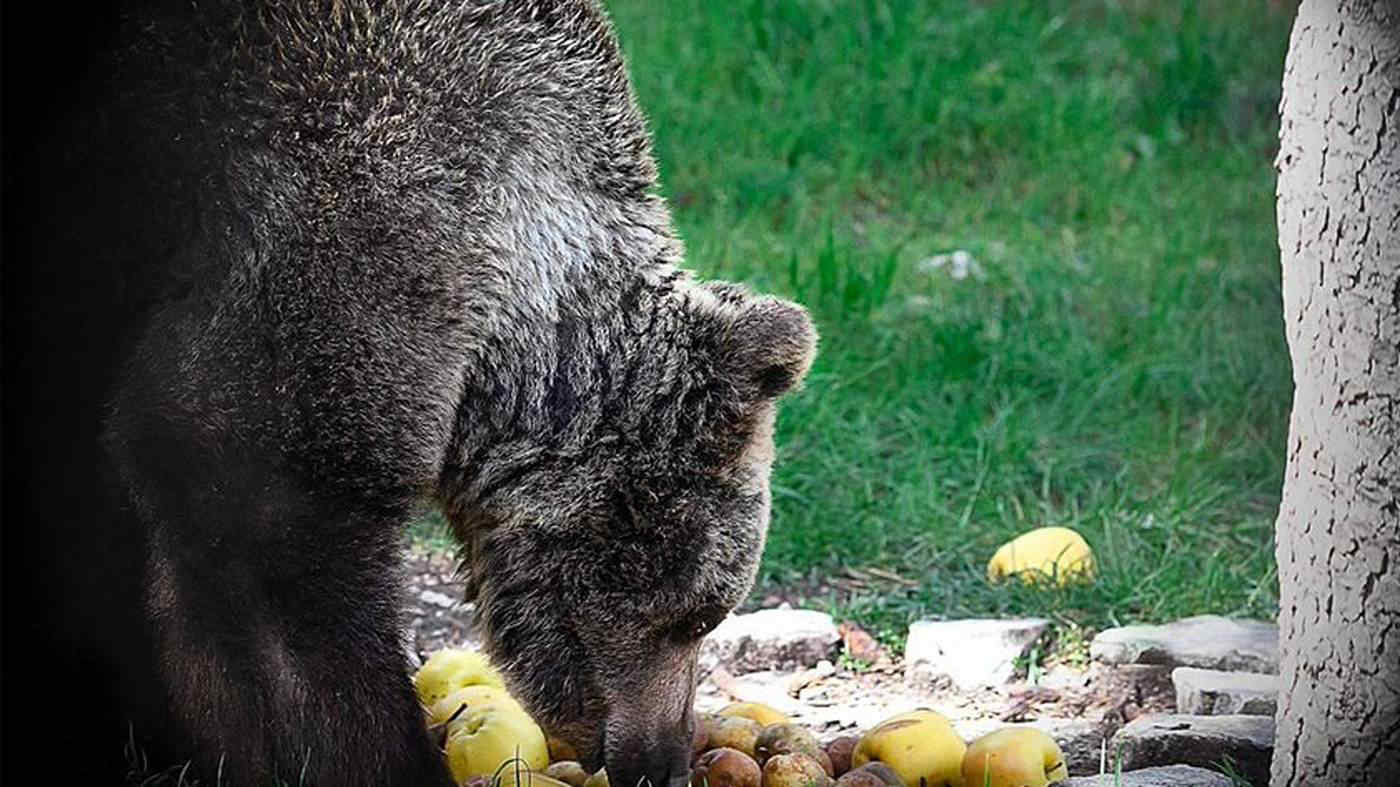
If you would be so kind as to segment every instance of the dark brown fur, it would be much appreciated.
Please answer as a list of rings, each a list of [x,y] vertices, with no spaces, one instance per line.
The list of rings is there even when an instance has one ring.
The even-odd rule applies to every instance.
[[[170,746],[228,784],[279,778],[316,784],[448,784],[406,676],[397,597],[401,526],[428,500],[444,507],[460,540],[491,649],[514,690],[549,730],[571,741],[591,766],[606,761],[616,785],[680,780],[688,763],[695,655],[701,636],[748,593],[766,533],[775,400],[803,379],[817,337],[800,307],[722,283],[699,284],[678,267],[682,251],[656,187],[648,138],[608,22],[587,0],[331,2],[202,5],[133,17],[110,65],[117,145],[102,154],[148,164],[131,183],[133,247],[155,255],[141,332],[110,401],[103,441],[143,535],[146,582],[143,603],[175,732]]]

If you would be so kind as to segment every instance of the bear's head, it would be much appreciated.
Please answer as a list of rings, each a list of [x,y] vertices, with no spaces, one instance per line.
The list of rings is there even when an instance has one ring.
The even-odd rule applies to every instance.
[[[550,734],[570,743],[590,770],[606,763],[613,785],[629,787],[646,778],[655,787],[681,783],[688,776],[697,654],[702,638],[748,595],[757,570],[769,520],[769,480],[776,400],[801,382],[814,357],[817,335],[805,309],[781,299],[751,295],[737,285],[686,283],[625,296],[615,319],[558,329],[558,369],[539,397],[548,411],[544,434],[487,451],[488,475],[475,483],[481,502],[470,523],[457,525],[467,547],[465,560],[490,650],[516,694]]]

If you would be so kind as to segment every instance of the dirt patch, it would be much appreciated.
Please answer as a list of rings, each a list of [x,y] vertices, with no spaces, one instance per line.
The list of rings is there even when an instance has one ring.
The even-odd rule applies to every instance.
[[[437,650],[447,647],[481,647],[481,639],[473,620],[474,606],[463,601],[466,586],[456,574],[456,561],[448,555],[433,553],[416,547],[409,550],[405,564],[406,591],[404,609],[412,635],[411,648],[420,659]]]

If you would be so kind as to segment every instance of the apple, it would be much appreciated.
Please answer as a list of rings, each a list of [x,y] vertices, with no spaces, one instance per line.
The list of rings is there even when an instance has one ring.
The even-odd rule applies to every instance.
[[[945,717],[931,710],[917,710],[889,718],[867,732],[861,739],[852,753],[852,765],[857,768],[871,762],[883,762],[893,770],[904,784],[913,787],[963,787],[961,768],[966,745]]]
[[[431,707],[438,701],[456,689],[476,685],[490,686],[505,691],[505,685],[500,673],[492,666],[485,655],[476,651],[461,649],[444,649],[434,652],[414,674],[413,681],[421,703],[426,707]]]
[[[718,748],[709,751],[701,755],[692,771],[690,782],[691,787],[761,787],[762,772],[755,761],[742,752],[731,748]]]
[[[735,702],[721,709],[718,714],[723,716],[748,718],[764,726],[780,723],[787,723],[791,721],[786,715],[766,704],[754,702]]]
[[[570,787],[570,785],[550,776],[546,773],[531,771],[522,765],[518,768],[509,765],[500,771],[498,784],[488,777],[475,777],[485,779],[485,787]],[[470,783],[464,787],[473,787]]]
[[[516,700],[503,689],[485,685],[474,685],[456,689],[439,699],[427,709],[427,724],[431,727],[447,724],[451,720],[460,715],[459,711],[465,706],[469,708],[481,704],[501,705],[510,707],[522,714],[526,713]]]
[[[1019,576],[1025,584],[1052,580],[1062,586],[1071,582],[1091,580],[1096,572],[1093,552],[1083,537],[1072,529],[1061,527],[1044,527],[1025,533],[1000,547],[989,562],[987,569],[989,580],[996,582],[1007,576]]]
[[[583,768],[579,762],[570,760],[553,762],[543,771],[546,775],[575,787],[584,787],[589,777],[589,773]]]
[[[738,750],[754,758],[756,740],[763,727],[756,722],[745,717],[708,716],[703,719],[706,725],[707,745],[708,749],[729,748]]]
[[[762,787],[833,787],[833,781],[817,760],[803,753],[773,755],[763,766],[762,777]]]
[[[838,737],[828,742],[824,747],[833,768],[833,776],[839,777],[851,769],[851,759],[853,751],[859,740],[856,736],[847,735]]]
[[[520,768],[541,772],[549,763],[545,734],[508,694],[484,686],[473,686],[461,691],[476,689],[475,699],[467,701],[457,717],[446,724],[446,756],[449,769],[459,785],[477,776],[493,777],[504,764],[510,770],[517,760]]]
[[[831,760],[813,734],[803,727],[789,723],[778,723],[764,726],[755,740],[754,749],[754,758],[760,766],[765,765],[768,759],[776,755],[796,753],[805,754],[822,765],[828,776],[834,775]]]
[[[870,762],[860,767],[849,770],[838,779],[836,783],[840,787],[906,787],[897,774],[888,766],[880,762]]]
[[[1059,746],[1048,734],[1034,727],[1021,726],[1000,729],[982,736],[969,745],[964,756],[961,768],[965,784],[976,787],[1041,787],[1069,778],[1064,756]]]

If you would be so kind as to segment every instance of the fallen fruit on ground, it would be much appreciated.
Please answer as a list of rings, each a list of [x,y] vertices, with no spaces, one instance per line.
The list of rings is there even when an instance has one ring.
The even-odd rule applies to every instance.
[[[835,738],[826,744],[824,749],[832,765],[833,771],[832,775],[839,778],[851,769],[851,759],[853,751],[859,740],[856,736],[845,735]]]
[[[584,787],[590,775],[579,762],[571,760],[552,762],[545,770],[546,775],[575,787]]]
[[[756,722],[744,717],[712,716],[705,718],[708,749],[729,748],[738,750],[750,757],[754,757],[756,740],[763,727]]]
[[[963,787],[961,770],[966,744],[945,717],[931,710],[919,710],[890,717],[864,734],[852,753],[852,766],[858,768],[874,761],[882,762],[890,767],[904,784],[910,787]]]
[[[446,755],[448,766],[457,784],[463,784],[477,776],[491,777],[506,763],[519,759],[520,767],[542,772],[548,764],[547,744],[543,732],[509,695],[486,686],[474,686],[461,691],[474,691],[475,698],[466,702],[466,708],[451,722],[447,724]]]
[[[460,718],[459,710],[464,706],[470,707],[485,704],[500,706],[509,706],[521,714],[526,714],[522,706],[502,688],[485,685],[474,685],[456,689],[429,706],[427,710],[427,722],[430,727],[444,724],[456,714]]]
[[[499,784],[488,783],[488,787],[570,787],[570,785],[552,777],[545,773],[535,772],[523,767],[516,768],[509,765],[501,771]]]
[[[804,727],[789,723],[775,723],[763,727],[755,740],[754,749],[754,758],[761,767],[773,756],[797,753],[805,754],[821,765],[828,776],[834,775],[832,762],[814,735]]]
[[[1057,743],[1045,732],[1031,727],[1009,727],[986,734],[971,743],[964,754],[962,772],[965,784],[990,787],[1042,787],[1069,778],[1063,753]]]
[[[834,782],[837,787],[889,787],[878,776],[863,769],[855,769],[844,774]]]
[[[854,773],[858,772],[871,774],[889,787],[905,787],[898,774],[884,762],[873,761],[847,772]]]
[[[698,713],[694,720],[692,735],[692,759],[696,756],[710,748],[708,744],[708,730],[704,720]]]
[[[551,762],[566,761],[579,761],[579,754],[573,745],[564,740],[547,734],[547,744],[550,760]]]
[[[1091,581],[1096,573],[1093,552],[1083,537],[1072,529],[1061,527],[1046,527],[1030,531],[1001,546],[990,561],[987,570],[989,580],[995,582],[1009,576],[1018,576],[1026,583],[1050,581],[1063,585],[1076,581]]]
[[[600,768],[598,771],[591,775],[585,783],[585,787],[610,787],[608,776],[604,768]]]
[[[841,776],[835,783],[840,787],[906,787],[898,776],[889,766],[879,762],[870,762],[858,768],[853,768]]]
[[[818,761],[807,755],[800,753],[781,754],[770,757],[763,767],[762,774],[762,787],[830,787],[832,780]]]
[[[761,787],[762,779],[762,771],[754,760],[742,752],[731,748],[718,748],[706,752],[700,756],[692,770],[690,782],[691,787]]]
[[[748,718],[764,726],[772,724],[787,723],[791,721],[789,717],[772,707],[762,703],[752,702],[735,702],[721,709],[718,714],[724,716]]]
[[[483,685],[505,690],[505,684],[500,674],[490,663],[485,654],[472,650],[448,648],[437,651],[431,655],[413,676],[413,682],[421,703],[426,707],[430,707],[454,690],[473,685]]]

